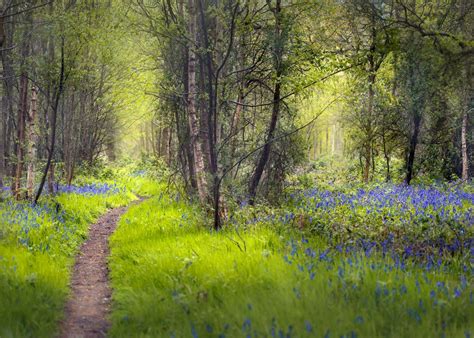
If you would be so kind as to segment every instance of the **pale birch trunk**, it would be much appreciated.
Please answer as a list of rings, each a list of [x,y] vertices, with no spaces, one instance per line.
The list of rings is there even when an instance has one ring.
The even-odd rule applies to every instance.
[[[37,139],[36,126],[37,104],[37,89],[33,85],[31,93],[31,104],[29,112],[27,118],[28,146],[27,151],[28,164],[27,173],[27,193],[28,199],[33,199],[34,197],[35,178],[36,162],[36,155]]]
[[[207,194],[207,184],[205,175],[203,154],[202,147],[199,136],[199,123],[196,111],[196,89],[196,60],[197,58],[195,50],[196,49],[195,42],[197,41],[196,30],[196,10],[194,0],[188,0],[188,9],[189,13],[188,30],[190,40],[190,44],[188,50],[188,99],[187,103],[188,113],[188,120],[190,132],[190,138],[193,155],[193,160],[198,193],[199,198],[202,203],[206,202]]]

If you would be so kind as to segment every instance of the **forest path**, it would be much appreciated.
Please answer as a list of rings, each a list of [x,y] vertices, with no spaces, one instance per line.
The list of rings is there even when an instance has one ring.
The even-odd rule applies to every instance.
[[[120,207],[112,210],[100,217],[98,221],[90,226],[88,238],[82,245],[77,256],[70,283],[71,293],[65,308],[65,317],[61,325],[59,336],[65,338],[85,338],[106,337],[109,326],[108,317],[111,301],[111,290],[109,284],[109,272],[107,264],[107,259],[109,255],[109,249],[108,238],[114,231],[121,216],[127,211],[128,207]]]

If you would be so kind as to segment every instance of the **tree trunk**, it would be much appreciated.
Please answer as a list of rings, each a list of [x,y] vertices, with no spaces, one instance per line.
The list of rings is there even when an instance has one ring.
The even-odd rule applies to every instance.
[[[22,74],[20,78],[20,91],[18,112],[17,121],[16,160],[15,172],[14,187],[13,191],[14,195],[17,200],[21,199],[21,182],[23,174],[24,157],[25,137],[25,123],[27,112],[28,86],[28,79],[26,74]]]
[[[270,0],[267,0],[267,3],[274,15],[275,19],[274,43],[273,48],[274,58],[275,80],[273,95],[273,99],[272,112],[269,126],[262,151],[250,183],[249,192],[249,204],[253,205],[255,201],[257,190],[259,184],[270,155],[271,147],[280,113],[281,99],[281,78],[283,74],[283,68],[284,40],[283,36],[281,0],[276,0],[276,4],[274,8],[271,8]]]
[[[465,110],[462,117],[461,139],[462,164],[462,180],[467,181],[469,177],[469,165],[467,147],[467,129],[468,115],[466,110]]]
[[[188,84],[187,107],[188,119],[190,134],[190,141],[193,153],[193,159],[198,195],[201,203],[205,203],[207,198],[207,184],[205,175],[203,154],[202,147],[199,136],[199,123],[196,111],[196,89],[196,61],[195,42],[197,41],[196,36],[196,17],[194,0],[188,0],[188,9],[189,13],[188,24],[188,29],[189,37],[191,42],[188,48]]]
[[[374,107],[375,93],[374,89],[377,69],[375,57],[376,45],[376,30],[374,13],[372,12],[370,16],[371,22],[371,42],[368,57],[368,95],[366,112],[367,116],[364,117],[365,123],[365,129],[366,136],[365,153],[364,182],[368,183],[370,179],[370,170],[371,166],[374,161],[373,154],[373,145],[374,129],[373,125],[374,113]]]
[[[467,132],[469,115],[472,110],[471,101],[472,103],[472,86],[473,82],[472,75],[472,60],[466,59],[463,65],[462,74],[463,82],[465,87],[462,88],[463,94],[463,110],[461,132],[461,147],[462,169],[462,180],[467,181],[469,177],[469,163],[467,141]],[[466,24],[465,20],[467,11],[471,2],[468,0],[462,0],[459,6],[461,16],[463,19],[461,22],[461,31],[463,35],[467,35]]]
[[[243,103],[244,105],[243,84],[239,88],[239,93],[236,106],[232,117],[230,131],[231,142],[230,147],[230,155],[229,157],[232,162],[236,154],[237,143],[237,137],[239,130],[242,108]]]
[[[4,187],[5,165],[4,156],[5,158],[5,139],[6,125],[5,120],[6,122],[5,110],[3,109],[0,113],[0,167],[0,190]],[[2,108],[4,108],[5,108],[5,100],[6,99],[2,98]]]
[[[364,158],[365,160],[363,172],[363,181],[368,184],[369,180],[371,163],[371,150],[369,145],[367,143],[364,147]]]
[[[31,104],[29,112],[27,119],[28,124],[27,128],[28,132],[28,149],[27,154],[28,158],[27,181],[27,197],[32,200],[34,196],[35,181],[36,159],[37,136],[36,127],[37,103],[37,89],[33,85],[31,95]]]
[[[414,165],[416,150],[418,143],[418,138],[420,129],[421,121],[421,116],[419,112],[415,112],[413,121],[414,125],[414,129],[410,140],[410,144],[409,149],[406,170],[406,184],[410,185],[411,181],[413,177],[413,173]]]
[[[387,148],[387,145],[385,133],[385,128],[382,132],[382,141],[384,156],[386,164],[386,182],[390,182],[391,180],[391,174],[390,159],[390,155]]]
[[[160,129],[160,143],[159,148],[160,157],[164,159],[167,163],[168,149],[169,140],[170,128],[166,126]]]
[[[50,165],[48,173],[47,183],[48,185],[48,192],[51,194],[49,195],[54,195],[56,192],[54,181],[55,181],[55,165],[53,161]]]
[[[4,92],[2,99],[2,105],[0,131],[0,189],[4,188],[4,177],[6,173],[5,159],[5,155],[6,149],[5,150],[6,132],[7,130],[6,125],[8,110],[8,106],[7,97]],[[4,23],[4,18],[0,16],[0,48],[2,56],[2,60],[3,62],[3,51],[5,43],[6,37]],[[2,61],[3,69],[2,72],[2,77],[6,78],[5,68]],[[2,82],[5,83],[5,80]]]
[[[64,88],[65,72],[65,66],[64,43],[64,38],[61,45],[61,62],[58,83],[55,94],[54,101],[52,109],[51,136],[48,157],[47,161],[40,184],[34,201],[35,206],[37,204],[42,193],[47,177],[51,168],[50,178],[52,176],[54,179],[54,168],[52,164],[55,148],[56,141],[57,123],[57,115],[59,104],[60,99],[63,93]]]
[[[2,172],[5,178],[12,165],[10,158],[11,152],[11,142],[13,138],[14,122],[15,115],[14,110],[14,104],[13,95],[16,84],[16,79],[11,56],[11,49],[13,41],[15,18],[11,17],[7,23],[4,18],[0,18],[0,52],[2,65],[3,91],[4,89],[2,102],[3,114],[2,125],[3,123],[3,151],[0,155],[0,159],[4,160],[0,166],[4,167]]]

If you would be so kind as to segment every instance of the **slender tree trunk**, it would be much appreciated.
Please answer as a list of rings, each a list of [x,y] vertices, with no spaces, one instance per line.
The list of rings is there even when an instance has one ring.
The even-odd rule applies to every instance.
[[[462,88],[463,94],[463,110],[461,130],[461,147],[462,169],[462,180],[467,181],[469,178],[469,163],[467,141],[467,132],[469,115],[473,108],[471,107],[472,97],[471,98],[473,81],[472,76],[472,60],[466,59],[463,65],[462,73],[464,88]],[[462,0],[459,5],[460,13],[463,19],[461,23],[461,32],[466,36],[468,32],[466,29],[466,12],[471,1],[467,0]]]
[[[375,13],[372,12],[370,16],[371,24],[371,42],[368,57],[368,90],[367,109],[365,118],[366,124],[366,136],[365,153],[364,182],[368,183],[370,179],[370,168],[374,161],[373,154],[373,143],[374,133],[373,129],[374,109],[375,92],[374,89],[377,69],[375,57],[376,45],[376,38]]]
[[[160,147],[159,145],[160,151],[159,149],[160,157],[164,159],[167,161],[168,151],[168,144],[169,140],[170,128],[168,127],[163,127],[160,132]]]
[[[374,98],[374,89],[373,89],[375,81],[374,66],[373,55],[370,59],[370,68],[368,98],[367,108],[366,125],[366,136],[365,152],[364,156],[365,158],[364,173],[363,178],[365,183],[368,183],[370,178],[370,169],[373,161],[372,154],[372,143],[373,133],[372,126]]]
[[[53,162],[51,162],[50,167],[48,173],[47,183],[48,187],[48,192],[52,195],[54,195],[56,192],[54,181],[55,181],[55,163]]]
[[[15,75],[10,54],[11,54],[10,48],[11,46],[14,34],[14,18],[9,19],[11,22],[7,25],[3,17],[0,17],[0,51],[2,66],[3,89],[2,106],[2,136],[0,148],[0,179],[2,186],[4,183],[4,179],[9,171],[12,134],[13,129],[14,109],[13,95],[15,84]]]
[[[467,146],[467,129],[468,115],[466,110],[465,110],[462,117],[461,137],[461,141],[462,163],[462,180],[467,181],[469,177],[469,164]]]
[[[6,130],[7,113],[8,109],[7,102],[5,92],[2,98],[2,109],[0,117],[1,117],[0,132],[0,188],[1,190],[4,186],[5,167],[5,156],[6,148],[5,150]],[[0,50],[3,50],[4,48],[6,37],[4,23],[4,18],[0,16]],[[4,67],[3,65],[2,77],[6,76]],[[1,52],[3,56],[3,52]],[[3,7],[2,10],[3,13]]]
[[[24,157],[25,141],[25,123],[27,112],[28,86],[28,79],[26,74],[22,74],[20,78],[20,89],[19,106],[17,120],[17,136],[16,149],[17,147],[16,156],[15,178],[14,183],[14,195],[17,200],[21,199],[21,182],[23,174]]]
[[[65,70],[64,40],[63,38],[61,46],[61,63],[58,84],[55,94],[52,110],[51,135],[48,157],[47,161],[40,184],[34,201],[35,206],[37,204],[42,193],[48,174],[51,168],[55,149],[56,140],[58,107],[59,107],[59,102],[63,93],[64,88]],[[54,178],[54,170],[52,170],[52,175]]]
[[[278,79],[275,87],[274,94],[273,98],[274,100],[271,119],[270,124],[264,146],[262,151],[253,176],[252,179],[249,191],[249,202],[252,206],[255,200],[257,189],[259,184],[270,155],[272,138],[273,139],[277,124],[280,110],[281,90],[281,84]]]
[[[205,175],[203,154],[202,147],[199,136],[199,123],[196,110],[196,96],[197,92],[196,81],[196,61],[195,42],[197,41],[196,36],[196,21],[195,4],[194,0],[188,0],[188,9],[189,13],[188,24],[188,31],[191,43],[188,48],[188,86],[187,109],[190,134],[190,141],[193,152],[193,158],[198,194],[201,203],[205,203],[207,198],[207,184]]]
[[[166,151],[166,162],[169,166],[171,164],[172,158],[173,139],[173,129],[169,127],[168,126],[169,133],[168,137],[168,141]]]
[[[6,147],[5,147],[7,136],[6,134],[7,130],[7,115],[8,105],[7,101],[6,96],[2,96],[2,109],[0,115],[0,172],[0,189],[4,188],[4,178],[6,175]]]
[[[5,122],[6,118],[5,110],[3,109],[2,110],[0,114],[0,166],[0,190],[4,187],[5,165],[5,159],[4,161],[5,153],[5,138],[6,126]],[[5,107],[5,100],[6,99],[2,98],[2,108],[6,108]]]
[[[421,116],[419,112],[415,112],[413,121],[414,127],[413,132],[411,137],[407,161],[406,172],[406,182],[409,186],[413,177],[414,164],[417,145],[418,145],[418,140],[421,122]]]
[[[244,102],[243,90],[243,86],[242,85],[239,89],[239,93],[238,97],[237,102],[238,103],[235,108],[231,123],[230,133],[231,135],[230,156],[229,155],[231,162],[234,159],[237,145],[237,140],[238,130],[240,123],[242,109],[242,105]]]
[[[31,104],[27,120],[28,124],[28,152],[27,150],[28,158],[27,181],[27,188],[28,198],[32,200],[34,196],[35,181],[36,159],[37,136],[36,127],[37,103],[37,89],[33,85],[31,93]]]
[[[284,34],[282,25],[281,0],[276,0],[276,4],[274,8],[271,8],[270,0],[267,0],[267,4],[271,9],[274,15],[275,19],[274,43],[273,47],[274,57],[275,81],[273,96],[272,112],[270,122],[265,140],[265,143],[257,163],[249,188],[249,204],[254,205],[258,187],[271,152],[271,147],[280,113],[281,99],[281,78],[283,74]]]
[[[200,110],[199,118],[200,124],[200,137],[202,144],[203,150],[203,154],[205,161],[205,167],[206,171],[211,172],[212,163],[211,156],[211,150],[210,141],[211,139],[209,131],[209,122],[210,108],[206,104],[205,95],[201,95],[199,102]],[[199,93],[206,93],[205,78],[206,71],[201,56],[199,64],[200,69],[199,84]]]
[[[203,40],[203,47],[205,51],[204,59],[206,68],[207,80],[207,90],[209,106],[206,115],[203,111],[203,118],[206,117],[205,121],[202,121],[203,124],[207,122],[207,128],[204,128],[204,132],[207,132],[207,139],[201,143],[206,146],[206,150],[209,161],[209,167],[212,175],[214,176],[217,171],[217,161],[215,147],[217,140],[217,108],[216,110],[217,102],[217,79],[214,79],[213,61],[212,59],[211,48],[208,35],[208,27],[205,14],[203,0],[197,0],[199,5],[201,29]],[[202,78],[204,75],[204,67],[202,67]],[[216,85],[214,87],[214,81],[216,81]]]
[[[371,150],[370,145],[366,144],[364,147],[364,157],[363,155],[365,162],[364,161],[363,176],[363,181],[368,184],[370,175],[371,157]]]
[[[382,133],[382,141],[384,156],[386,164],[386,182],[390,182],[391,181],[391,177],[390,156],[387,147],[385,132],[385,129]]]

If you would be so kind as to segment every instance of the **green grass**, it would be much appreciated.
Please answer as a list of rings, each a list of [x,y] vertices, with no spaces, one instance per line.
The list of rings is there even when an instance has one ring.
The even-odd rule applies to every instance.
[[[332,250],[328,256],[323,255],[329,244],[319,235],[306,233],[307,243],[293,225],[262,220],[254,222],[252,212],[243,210],[238,214],[239,228],[229,227],[217,233],[206,229],[201,208],[165,193],[167,186],[140,175],[133,176],[123,175],[105,183],[115,183],[120,188],[117,194],[86,196],[74,194],[63,194],[35,209],[25,204],[0,204],[0,337],[51,337],[55,335],[68,293],[68,281],[76,252],[87,236],[88,226],[110,208],[125,205],[136,198],[134,194],[154,197],[130,209],[121,219],[117,230],[111,239],[112,252],[110,259],[113,291],[112,337],[314,337],[442,337],[463,337],[474,332],[473,275],[454,259],[441,268],[428,271],[421,265],[409,260],[404,269],[394,267],[395,262],[378,254],[366,258],[362,252],[343,254]],[[82,183],[94,183],[93,179],[81,177]],[[56,201],[60,206],[59,215],[56,209]]]
[[[68,284],[75,255],[81,243],[86,239],[89,225],[94,222],[109,209],[126,205],[136,198],[132,190],[143,192],[141,186],[147,182],[151,190],[157,184],[140,177],[135,188],[132,179],[127,179],[127,188],[115,194],[92,195],[62,194],[53,199],[45,198],[44,204],[34,208],[25,203],[7,202],[0,204],[0,337],[54,337],[57,330],[58,323],[62,316],[65,302],[68,294]],[[59,214],[56,210],[59,203]]]
[[[114,303],[110,336],[116,337],[324,337],[356,336],[361,337],[441,337],[464,337],[466,332],[473,332],[474,307],[472,303],[472,284],[470,280],[461,282],[461,269],[454,267],[439,270],[427,271],[412,262],[404,269],[393,268],[394,261],[376,255],[368,258],[359,254],[348,255],[335,253],[326,259],[319,259],[319,255],[327,246],[321,238],[314,236],[306,243],[301,242],[301,235],[295,231],[261,225],[238,232],[230,228],[218,233],[211,232],[202,227],[200,211],[195,207],[174,198],[156,197],[130,209],[123,217],[111,241],[112,253],[110,257]],[[310,246],[318,254],[314,259],[304,252]],[[462,292],[460,296],[453,296],[456,287]]]

